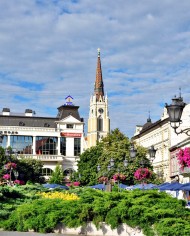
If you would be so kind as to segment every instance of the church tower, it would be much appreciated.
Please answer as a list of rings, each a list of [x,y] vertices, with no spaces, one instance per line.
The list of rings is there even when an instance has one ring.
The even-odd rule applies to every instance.
[[[110,132],[110,123],[108,107],[108,101],[107,94],[105,97],[104,92],[104,85],[102,75],[101,63],[100,56],[100,49],[98,49],[98,55],[96,73],[96,78],[94,88],[94,94],[91,96],[90,101],[90,107],[88,123],[88,134],[87,132],[88,147],[95,146],[97,142],[98,141],[99,141],[104,137]]]

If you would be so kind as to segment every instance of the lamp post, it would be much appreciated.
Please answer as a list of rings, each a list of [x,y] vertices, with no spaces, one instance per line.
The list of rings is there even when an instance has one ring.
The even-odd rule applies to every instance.
[[[170,125],[174,130],[174,131],[177,135],[180,134],[184,133],[189,136],[190,136],[190,128],[187,128],[183,130],[177,131],[177,130],[180,126],[182,122],[181,118],[183,111],[183,110],[186,105],[187,104],[183,102],[183,98],[181,96],[181,91],[180,94],[178,98],[175,96],[172,100],[172,102],[169,106],[166,102],[165,106],[167,110],[169,118]]]
[[[150,159],[153,164],[153,160],[154,161],[157,149],[155,149],[153,145],[148,149],[149,157]]]
[[[107,170],[108,172],[111,171],[111,170],[114,166],[114,161],[112,157],[110,160],[110,162],[107,167]],[[107,191],[111,191],[111,184],[109,179],[108,178],[108,183],[106,189]],[[97,168],[98,173],[101,169],[101,167],[98,163]]]
[[[10,161],[10,165],[9,174],[10,175],[9,184],[12,186],[13,185],[12,180],[12,174],[13,172],[16,179],[17,179],[19,175],[18,171],[14,170],[13,164],[15,163],[11,163],[11,155],[14,154],[14,155],[17,159],[18,153],[13,151],[9,149],[5,149],[5,155],[8,161],[9,163]]]
[[[15,170],[13,170],[14,175],[17,181],[18,175],[19,177],[19,172]]]

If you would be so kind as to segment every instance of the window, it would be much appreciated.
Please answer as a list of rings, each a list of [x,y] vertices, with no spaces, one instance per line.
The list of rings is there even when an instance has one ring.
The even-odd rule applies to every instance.
[[[61,155],[67,156],[66,155],[66,138],[65,137],[61,137],[60,140],[60,149]]]
[[[41,136],[42,137],[38,136],[36,138],[36,154],[53,155],[57,155],[57,145],[58,141],[57,137],[53,137]]]
[[[74,156],[79,156],[81,152],[81,139],[79,138],[74,138]]]
[[[0,139],[0,146],[4,148],[8,147],[7,146],[7,136],[4,135],[0,137],[1,141]]]
[[[97,130],[99,131],[103,131],[103,120],[101,116],[99,116],[97,122]]]
[[[51,176],[53,172],[50,168],[43,168],[42,171],[42,175],[45,176]]]
[[[19,155],[20,154],[33,154],[33,137],[31,136],[10,136],[10,144],[11,148],[17,151]]]
[[[67,124],[66,127],[72,129],[73,129],[74,125],[72,124]]]

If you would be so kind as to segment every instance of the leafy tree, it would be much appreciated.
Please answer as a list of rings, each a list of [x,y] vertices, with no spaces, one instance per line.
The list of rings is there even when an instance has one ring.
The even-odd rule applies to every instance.
[[[24,180],[25,182],[30,181],[34,183],[42,183],[44,182],[44,178],[42,176],[42,171],[43,165],[41,161],[33,159],[27,158],[16,159],[17,167],[17,171],[18,169],[20,179]]]
[[[136,158],[130,158],[130,151],[131,143],[130,139],[121,133],[119,129],[115,129],[98,143],[96,146],[86,150],[80,157],[78,164],[78,172],[81,176],[80,182],[85,185],[87,184],[91,185],[97,183],[97,179],[102,176],[106,176],[110,178],[116,173],[123,173],[126,177],[126,184],[133,184],[136,182],[134,178],[134,173],[141,165],[140,161],[144,161],[146,167],[152,170],[152,166],[149,160],[146,158],[147,152],[146,148],[140,146],[136,146],[137,150]],[[111,157],[114,161],[114,165],[109,172],[108,167]],[[101,169],[97,174],[97,165],[100,165]],[[125,168],[124,163],[125,158],[128,162],[128,164]],[[152,181],[155,179],[155,175],[153,174],[150,180]]]
[[[40,182],[38,183],[44,182],[44,180],[42,176],[42,169],[43,165],[41,161],[33,159],[24,158],[20,158],[18,159],[12,154],[9,155],[8,158],[5,154],[5,149],[1,147],[0,148],[0,179],[6,172],[6,171],[4,167],[5,164],[9,162],[13,162],[17,164],[17,168],[16,169],[19,173],[18,179],[21,180],[26,181],[24,182],[30,181],[35,183],[36,182]],[[10,153],[13,153],[10,151],[12,151],[10,147],[8,149]]]
[[[55,170],[53,171],[51,176],[49,180],[49,183],[62,184],[63,182],[64,174],[61,166],[59,165],[58,164],[55,168]]]
[[[98,143],[97,146],[89,148],[85,152],[80,155],[80,159],[78,163],[78,174],[80,177],[80,179],[79,180],[82,185],[92,185],[96,183],[97,181],[97,165],[99,157],[102,155],[103,149],[102,143]]]

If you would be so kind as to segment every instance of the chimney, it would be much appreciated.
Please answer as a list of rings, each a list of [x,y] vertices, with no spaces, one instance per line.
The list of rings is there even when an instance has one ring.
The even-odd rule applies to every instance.
[[[25,112],[25,116],[33,116],[33,111],[30,109],[26,109]]]
[[[6,116],[10,116],[10,109],[8,108],[3,108],[2,113],[2,114]]]

